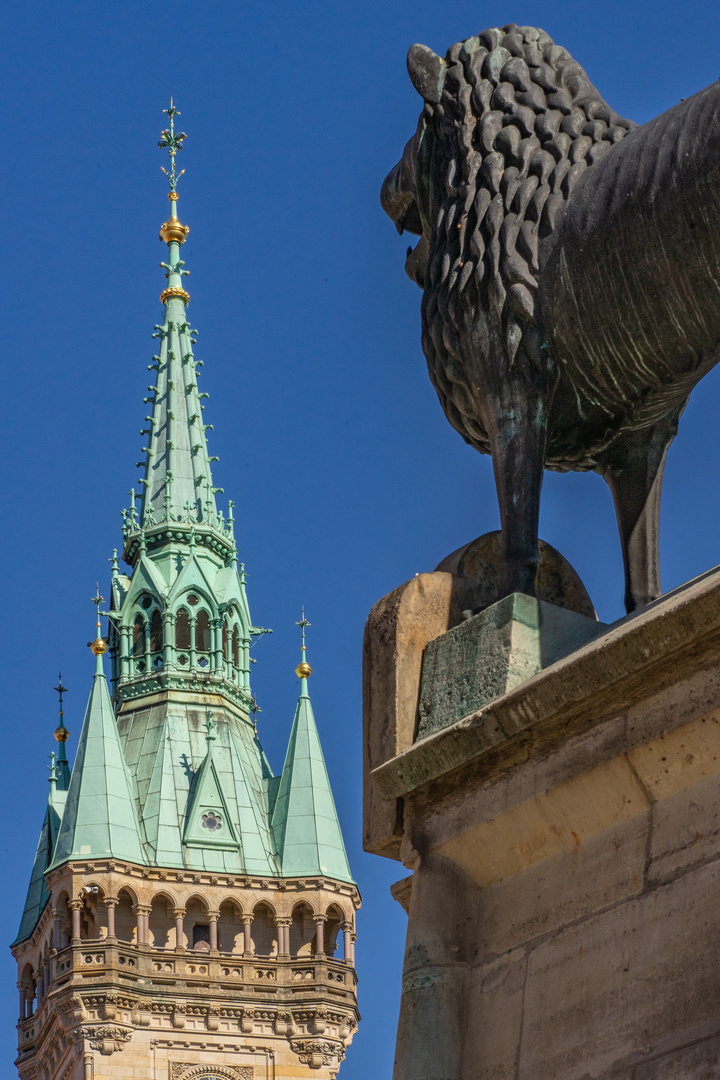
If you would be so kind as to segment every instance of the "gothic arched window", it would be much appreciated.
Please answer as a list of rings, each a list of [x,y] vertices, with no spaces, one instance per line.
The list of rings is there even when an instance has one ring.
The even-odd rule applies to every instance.
[[[207,612],[203,610],[198,612],[196,623],[196,651],[206,653],[210,651],[211,645],[210,622]]]
[[[133,634],[132,653],[133,657],[143,656],[145,649],[145,622],[141,614],[136,614],[133,627]]]
[[[232,659],[235,668],[240,668],[240,636],[238,627],[236,626],[233,631],[232,640]]]
[[[180,609],[177,614],[176,621],[176,646],[178,650],[189,650],[191,647],[190,625],[188,612],[184,609]]]
[[[163,646],[163,625],[161,613],[157,608],[153,611],[150,623],[150,651],[153,653],[161,651]]]
[[[225,621],[222,628],[222,646],[223,656],[226,660],[230,660],[230,640],[228,623]]]

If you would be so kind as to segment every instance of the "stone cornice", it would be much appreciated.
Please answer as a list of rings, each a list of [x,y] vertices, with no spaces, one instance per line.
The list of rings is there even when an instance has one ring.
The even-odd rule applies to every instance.
[[[492,777],[657,693],[660,689],[716,661],[720,653],[720,569],[714,569],[638,612],[615,623],[604,634],[536,675],[514,690],[454,724],[418,742],[403,753],[374,769],[371,775],[384,798],[404,797],[413,792],[435,799],[446,787],[454,787],[468,780]]]

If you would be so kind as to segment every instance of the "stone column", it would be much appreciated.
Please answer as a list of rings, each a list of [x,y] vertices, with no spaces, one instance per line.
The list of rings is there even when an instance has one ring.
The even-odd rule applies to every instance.
[[[250,640],[244,637],[241,642],[241,685],[247,689],[250,685],[250,657],[249,653],[250,647]]]
[[[114,941],[116,937],[115,920],[115,909],[118,903],[118,899],[115,897],[106,897],[104,902],[107,910],[107,938]]]
[[[279,917],[275,920],[278,931],[278,959],[289,959],[290,955],[289,942],[289,928],[291,923],[291,919],[286,917]]]
[[[53,909],[52,913],[53,919],[53,941],[55,949],[59,951],[62,947],[61,914],[59,910]]]
[[[185,951],[184,938],[184,916],[186,912],[184,907],[179,907],[174,909],[176,936],[176,951],[180,952]]]
[[[243,914],[242,916],[244,937],[244,955],[248,957],[252,956],[252,950],[251,927],[254,916],[251,914]]]
[[[120,628],[120,674],[121,678],[127,677],[129,673],[130,663],[130,650],[129,646],[131,627],[122,625]]]
[[[468,972],[475,956],[477,913],[477,889],[452,861],[437,854],[424,855],[414,870],[412,893],[412,912],[408,926],[403,974],[403,990],[400,1009],[393,1080],[415,1080],[419,1077],[442,1077],[446,1080],[462,1080],[465,1074],[462,1065],[463,1047],[467,1044],[468,1008]]]
[[[147,946],[149,943],[149,915],[151,910],[150,906],[137,904],[133,910],[137,920],[137,944]]]
[[[190,646],[189,653],[189,670],[194,672],[196,663],[196,642],[195,637],[196,619],[196,615],[190,613],[189,618]]]
[[[224,673],[224,665],[222,649],[222,618],[216,618],[211,621],[212,633],[212,650],[213,656],[212,665],[212,671],[220,674]]]
[[[208,911],[209,925],[210,953],[217,953],[218,949],[218,927],[219,911]]]
[[[165,668],[174,666],[175,655],[174,640],[174,632],[175,616],[169,611],[163,612],[163,664]]]
[[[80,932],[81,923],[80,918],[80,913],[83,907],[83,901],[76,899],[69,902],[69,906],[72,913],[72,945],[80,944],[81,937]]]
[[[354,962],[353,949],[353,936],[352,923],[347,921],[342,924],[344,943],[344,949],[343,958],[346,963],[351,964]]]
[[[84,1075],[83,1080],[94,1080],[94,1069],[93,1056],[90,1052],[84,1055]]]
[[[325,958],[324,927],[326,919],[325,915],[317,915],[313,916],[316,927],[316,957],[321,958]]]

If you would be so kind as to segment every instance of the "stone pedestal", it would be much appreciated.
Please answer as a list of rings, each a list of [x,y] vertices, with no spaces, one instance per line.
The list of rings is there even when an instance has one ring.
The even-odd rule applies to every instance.
[[[516,592],[429,642],[424,652],[419,707],[418,739],[451,724],[511,690],[600,633],[605,626],[594,619]]]
[[[366,848],[401,860],[412,875],[392,890],[409,914],[394,1080],[706,1080],[720,1075],[720,904],[720,571],[714,571],[617,624],[602,629],[593,639],[462,716],[419,737],[421,686],[432,677],[422,664],[441,619],[444,574],[423,575],[367,626],[365,671]],[[429,601],[426,627],[422,618],[423,599]]]

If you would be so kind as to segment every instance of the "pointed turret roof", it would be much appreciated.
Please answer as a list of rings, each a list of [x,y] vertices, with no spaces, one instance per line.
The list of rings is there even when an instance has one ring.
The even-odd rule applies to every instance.
[[[304,609],[300,625],[302,632],[302,659],[296,670],[301,682],[301,690],[296,709],[286,757],[273,812],[272,824],[283,875],[288,878],[321,875],[340,880],[353,881],[350,870],[308,690],[308,679],[312,669],[306,660],[305,629],[309,624],[305,618]]]
[[[45,873],[52,861],[53,850],[56,842],[63,814],[67,793],[65,789],[59,789],[60,780],[63,775],[59,762],[52,752],[50,774],[50,792],[33,865],[23,913],[18,933],[13,945],[17,944],[31,935],[50,895],[45,882]],[[64,752],[64,741],[60,747]]]
[[[96,657],[96,669],[67,794],[65,807],[54,851],[52,866],[58,866],[69,860],[112,857],[142,864],[146,862],[142,847],[132,788],[120,743],[115,717],[103,668],[102,657],[107,647],[99,632],[98,615],[98,635],[91,645]]]

